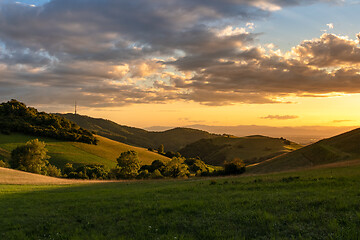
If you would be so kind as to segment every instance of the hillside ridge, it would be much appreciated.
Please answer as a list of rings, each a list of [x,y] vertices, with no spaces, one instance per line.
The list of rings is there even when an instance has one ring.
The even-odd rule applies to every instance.
[[[164,146],[166,151],[177,151],[184,147],[188,144],[205,138],[213,138],[221,135],[214,134],[201,130],[196,129],[179,127],[163,131],[149,131],[139,128],[122,125],[116,123],[110,120],[99,118],[94,118],[87,116],[69,113],[65,114],[57,114],[74,122],[80,126],[91,131],[95,131],[99,135],[114,140],[135,146],[147,148],[158,148],[162,143]]]
[[[360,128],[358,128],[353,130],[325,139],[319,141],[315,143],[282,156],[276,157],[270,160],[257,165],[250,166],[249,171],[253,173],[263,173],[284,171],[330,164],[358,159],[360,158]]]
[[[196,142],[190,144],[180,150],[180,153],[186,157],[200,157],[205,163],[215,165],[223,165],[225,161],[230,161],[236,158],[240,158],[248,165],[255,164],[285,153],[301,148],[302,146],[283,138],[275,138],[258,135],[253,135],[246,137],[222,136],[210,139],[202,139]]]

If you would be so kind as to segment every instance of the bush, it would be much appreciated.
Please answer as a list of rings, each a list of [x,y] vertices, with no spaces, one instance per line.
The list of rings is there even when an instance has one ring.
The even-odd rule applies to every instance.
[[[64,176],[68,176],[71,172],[74,172],[74,169],[73,164],[69,163],[67,163],[63,169],[63,172]]]
[[[75,169],[73,168],[72,164],[69,163],[68,162],[63,170],[64,175],[68,178],[83,179],[97,179],[101,180],[108,179],[110,178],[110,174],[108,170],[106,169],[105,169],[104,165],[93,164],[89,165],[84,165],[79,167]]]
[[[174,157],[173,159],[166,164],[163,170],[163,175],[167,177],[175,177],[173,178],[180,177],[188,177],[190,174],[188,167],[184,162],[184,159],[182,158],[178,158]]]
[[[0,160],[0,167],[6,168],[7,166],[8,168],[8,164],[2,160]]]
[[[245,166],[244,161],[238,158],[234,158],[233,160],[229,162],[225,162],[224,166],[224,170],[226,175],[236,174],[240,174],[245,172]]]
[[[55,166],[50,164],[48,164],[48,166],[47,164],[43,170],[43,174],[49,176],[56,177],[60,177],[62,176],[61,172],[62,171]]]
[[[158,169],[157,169],[152,173],[150,174],[150,178],[155,179],[159,179],[164,178],[164,177]]]
[[[162,143],[158,148],[157,150],[159,154],[164,154],[164,146]]]
[[[166,157],[171,158],[175,157],[180,158],[181,156],[181,154],[179,152],[167,151],[165,154]]]
[[[150,175],[149,171],[147,170],[141,170],[137,176],[138,179],[145,179],[149,177]]]
[[[190,171],[197,174],[201,174],[203,172],[208,172],[209,170],[207,166],[204,162],[199,159],[190,159],[185,161],[189,167]]]

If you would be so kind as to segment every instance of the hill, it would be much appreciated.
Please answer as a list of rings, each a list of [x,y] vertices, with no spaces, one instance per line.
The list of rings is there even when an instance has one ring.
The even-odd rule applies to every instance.
[[[207,139],[219,136],[220,135],[213,134],[200,130],[188,128],[176,128],[165,131],[157,132],[147,131],[143,129],[120,125],[112,121],[99,118],[93,118],[86,116],[72,114],[68,113],[69,114],[59,114],[82,127],[91,131],[95,131],[97,134],[108,138],[117,141],[136,146],[147,148],[158,148],[162,143],[164,146],[166,151],[177,151],[186,146],[187,144],[192,143],[201,139]]]
[[[274,138],[257,135],[253,136],[243,137],[223,137],[225,136],[209,139],[203,139],[188,145],[179,152],[186,157],[194,157],[199,156],[205,163],[215,165],[221,165],[225,162],[237,158],[244,160],[245,164],[254,164],[279,155],[301,148],[301,146],[282,138]]]
[[[64,141],[48,138],[15,133],[8,135],[0,134],[0,159],[9,159],[11,151],[18,146],[32,139],[36,138],[47,143],[46,147],[51,158],[49,162],[54,165],[61,168],[67,163],[72,163],[76,166],[84,164],[101,164],[109,168],[115,167],[117,162],[116,161],[121,152],[132,150],[136,151],[142,164],[151,164],[153,160],[158,159],[167,162],[169,159],[163,156],[143,148],[135,147],[105,138],[106,137],[97,136],[98,140],[98,145],[93,145],[77,142]]]
[[[282,156],[276,157],[260,164],[252,166],[248,170],[252,173],[261,173],[285,171],[328,164],[358,159],[360,158],[360,128],[353,130],[318,142]]]
[[[70,121],[60,116],[43,112],[39,112],[34,108],[28,107],[23,103],[16,100],[12,100],[5,103],[0,103],[0,132],[6,134],[14,132],[24,133],[39,136],[49,137],[64,140],[82,142],[92,144],[96,144],[97,140],[92,133],[82,128]]]

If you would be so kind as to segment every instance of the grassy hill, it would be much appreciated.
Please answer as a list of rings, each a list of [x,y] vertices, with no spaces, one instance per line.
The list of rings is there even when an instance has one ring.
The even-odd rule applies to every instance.
[[[179,151],[183,156],[190,157],[194,157],[199,156],[205,163],[215,165],[221,165],[225,162],[237,158],[243,159],[246,164],[254,164],[279,155],[301,148],[301,146],[297,144],[284,139],[261,136],[240,137],[223,137],[225,136],[209,139],[203,139],[188,145]]]
[[[97,134],[108,138],[117,141],[136,146],[147,148],[149,147],[154,148],[158,148],[160,144],[164,145],[166,151],[177,151],[190,143],[203,139],[213,138],[220,135],[211,134],[205,131],[188,128],[176,128],[160,132],[147,131],[143,129],[120,125],[112,121],[98,118],[93,118],[86,116],[72,114],[68,113],[69,114],[58,114],[64,117],[84,128],[93,131]]]
[[[318,142],[282,156],[276,157],[270,160],[249,168],[249,172],[254,173],[261,173],[294,170],[294,169],[310,167],[339,162],[352,160],[360,158],[360,128],[359,128]]]
[[[129,150],[133,150],[137,152],[142,164],[151,164],[152,161],[157,159],[167,162],[169,159],[163,156],[139,147],[135,147],[115,141],[99,136],[97,137],[99,141],[97,145],[93,145],[77,142],[71,142],[22,134],[17,133],[8,135],[0,134],[0,159],[9,159],[11,151],[18,146],[32,139],[37,138],[42,141],[45,141],[47,145],[46,147],[51,158],[49,162],[54,165],[61,168],[67,163],[72,163],[76,166],[82,164],[102,164],[109,168],[116,167],[116,160],[120,153]]]

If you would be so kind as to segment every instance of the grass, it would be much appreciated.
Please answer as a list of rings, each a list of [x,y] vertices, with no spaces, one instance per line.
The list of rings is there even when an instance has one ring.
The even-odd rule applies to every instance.
[[[0,185],[0,239],[7,239],[360,239],[360,166],[356,166],[321,169],[297,172],[255,176],[181,180],[141,181],[87,185],[59,186],[9,185]]]
[[[166,162],[168,158],[147,150],[147,149],[136,147],[121,143],[100,136],[96,136],[99,140],[98,145],[92,145],[83,143],[60,141],[48,138],[29,136],[30,135],[15,134],[7,135],[0,134],[0,155],[4,158],[9,158],[12,150],[18,146],[25,143],[30,140],[36,138],[47,143],[48,154],[51,156],[50,163],[62,168],[67,163],[72,163],[76,165],[83,164],[102,164],[109,168],[112,168],[116,166],[116,159],[122,152],[130,150],[135,150],[138,154],[142,164],[150,164],[154,160],[159,159]]]

